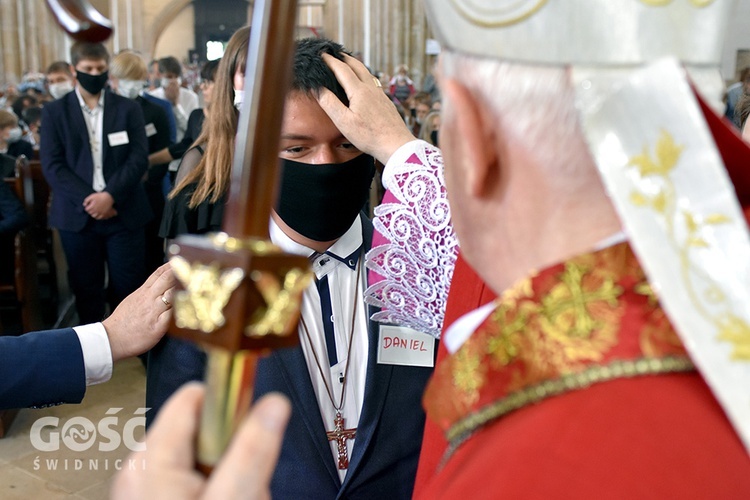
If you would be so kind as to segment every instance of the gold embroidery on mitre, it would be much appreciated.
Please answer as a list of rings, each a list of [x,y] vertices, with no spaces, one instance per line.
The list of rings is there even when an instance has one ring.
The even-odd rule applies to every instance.
[[[492,28],[513,25],[529,18],[537,12],[546,4],[548,0],[495,0],[491,2],[478,0],[451,0],[452,4],[462,16],[475,25]]]
[[[726,214],[715,213],[703,216],[686,209],[679,209],[677,204],[678,192],[671,176],[679,163],[684,147],[676,143],[672,135],[667,130],[662,130],[654,148],[655,157],[651,154],[649,144],[645,145],[641,154],[631,158],[626,166],[637,168],[641,178],[649,178],[649,188],[657,187],[656,194],[650,195],[636,189],[631,193],[630,200],[634,205],[651,210],[664,220],[668,242],[675,251],[675,259],[680,265],[680,272],[684,288],[695,310],[716,328],[718,340],[731,343],[734,349],[731,354],[732,360],[750,361],[750,326],[747,321],[735,313],[727,295],[720,285],[709,276],[706,271],[697,265],[692,256],[696,250],[710,249],[711,245],[705,235],[717,226],[733,222]],[[708,306],[725,308],[719,312],[712,312]]]
[[[474,25],[489,28],[499,28],[514,25],[526,20],[533,16],[547,4],[547,0],[449,0],[459,14]],[[652,7],[664,7],[670,4],[675,0],[639,0],[642,4]],[[705,8],[716,0],[689,0],[690,4],[697,8]]]
[[[661,7],[669,4],[673,2],[673,0],[639,0],[643,3],[649,6]],[[690,4],[698,8],[702,8],[711,4],[716,0],[690,0]]]

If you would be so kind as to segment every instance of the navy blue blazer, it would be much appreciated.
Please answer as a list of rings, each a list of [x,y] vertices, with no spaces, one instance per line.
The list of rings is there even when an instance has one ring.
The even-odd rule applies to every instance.
[[[156,104],[162,108],[167,116],[167,120],[169,133],[169,139],[171,143],[176,142],[176,131],[177,129],[174,114],[171,103],[167,100],[156,97],[146,92],[141,92],[143,93],[139,96],[149,102]]]
[[[0,409],[50,406],[65,403],[79,403],[84,396],[86,388],[84,358],[78,337],[73,329],[32,332],[19,336],[0,336]]]
[[[292,416],[284,437],[280,458],[272,479],[271,490],[273,499],[411,499],[421,446],[425,418],[421,404],[424,387],[432,372],[431,368],[412,367],[377,364],[379,324],[370,320],[369,337],[369,355],[366,376],[364,401],[348,471],[343,484],[341,484],[301,347],[297,347],[276,351],[259,361],[255,384],[254,399],[272,391],[283,393],[292,401]]]
[[[53,193],[49,217],[50,226],[69,231],[80,231],[90,219],[83,207],[83,200],[92,193],[93,162],[86,123],[76,93],[71,92],[60,99],[44,105],[43,111],[40,156],[44,175]],[[144,226],[153,216],[141,181],[148,167],[148,146],[143,115],[139,105],[134,101],[105,90],[102,145],[103,149],[103,172],[106,185],[105,191],[111,194],[119,217],[128,229],[133,230]],[[109,134],[127,131],[128,143],[115,146],[110,145]]]

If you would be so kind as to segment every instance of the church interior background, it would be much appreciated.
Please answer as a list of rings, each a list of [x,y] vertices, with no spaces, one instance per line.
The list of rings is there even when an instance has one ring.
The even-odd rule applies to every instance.
[[[139,52],[147,60],[173,55],[189,67],[196,67],[208,57],[216,57],[216,53],[236,29],[250,22],[253,0],[91,0],[91,4],[114,23],[114,35],[106,44],[113,55],[126,48]],[[418,89],[432,62],[430,35],[422,0],[301,0],[298,4],[298,36],[325,36],[341,43],[352,52],[359,52],[364,62],[375,72],[391,75],[400,63],[409,66],[411,76]],[[0,37],[2,48],[0,60],[0,87],[18,84],[25,73],[43,72],[52,61],[67,60],[71,41],[54,22],[44,0],[0,0]]]
[[[406,64],[410,69],[410,74],[418,89],[430,67],[435,49],[426,17],[422,0],[300,0],[298,11],[298,36],[325,36],[341,43],[353,52],[359,52],[363,61],[374,72],[389,76],[399,64]],[[190,67],[195,68],[209,56],[213,57],[236,29],[250,22],[253,0],[91,0],[92,5],[114,22],[115,34],[108,42],[108,48],[113,55],[126,48],[135,50],[147,60],[173,55]],[[50,63],[57,60],[67,60],[71,41],[53,21],[44,0],[0,0],[0,88],[19,83],[25,73],[43,72]],[[745,22],[750,15],[750,1],[737,1],[737,13],[732,17],[722,64],[722,74],[727,82],[736,81],[738,70],[750,64],[750,33]]]

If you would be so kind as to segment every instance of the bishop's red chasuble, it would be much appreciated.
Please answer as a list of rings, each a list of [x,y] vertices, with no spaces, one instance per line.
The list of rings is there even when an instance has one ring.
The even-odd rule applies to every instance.
[[[522,280],[497,299],[494,311],[458,350],[438,365],[423,399],[429,420],[439,425],[450,444],[434,477],[417,487],[418,498],[750,498],[750,460],[715,399],[691,363],[627,242],[589,254],[581,255]]]
[[[493,300],[495,295],[463,258],[459,253],[456,262],[447,302],[443,327],[443,333],[457,319],[469,312]],[[426,421],[414,490],[414,497],[419,496],[421,491],[435,474],[448,445],[442,430],[435,422],[428,419]],[[435,366],[439,367],[449,355],[444,343],[440,342]]]

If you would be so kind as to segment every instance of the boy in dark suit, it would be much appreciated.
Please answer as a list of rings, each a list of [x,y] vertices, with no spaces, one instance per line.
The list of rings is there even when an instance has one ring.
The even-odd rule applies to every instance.
[[[45,106],[42,120],[44,128],[40,151],[43,171],[53,193],[49,222],[58,229],[68,265],[68,278],[75,297],[80,323],[95,323],[105,316],[105,264],[109,288],[109,301],[112,308],[144,281],[144,225],[153,217],[141,181],[148,165],[147,155],[148,148],[143,115],[137,103],[105,89],[108,77],[109,55],[104,45],[78,42],[71,47],[71,60],[77,79],[75,90],[60,99]]]

